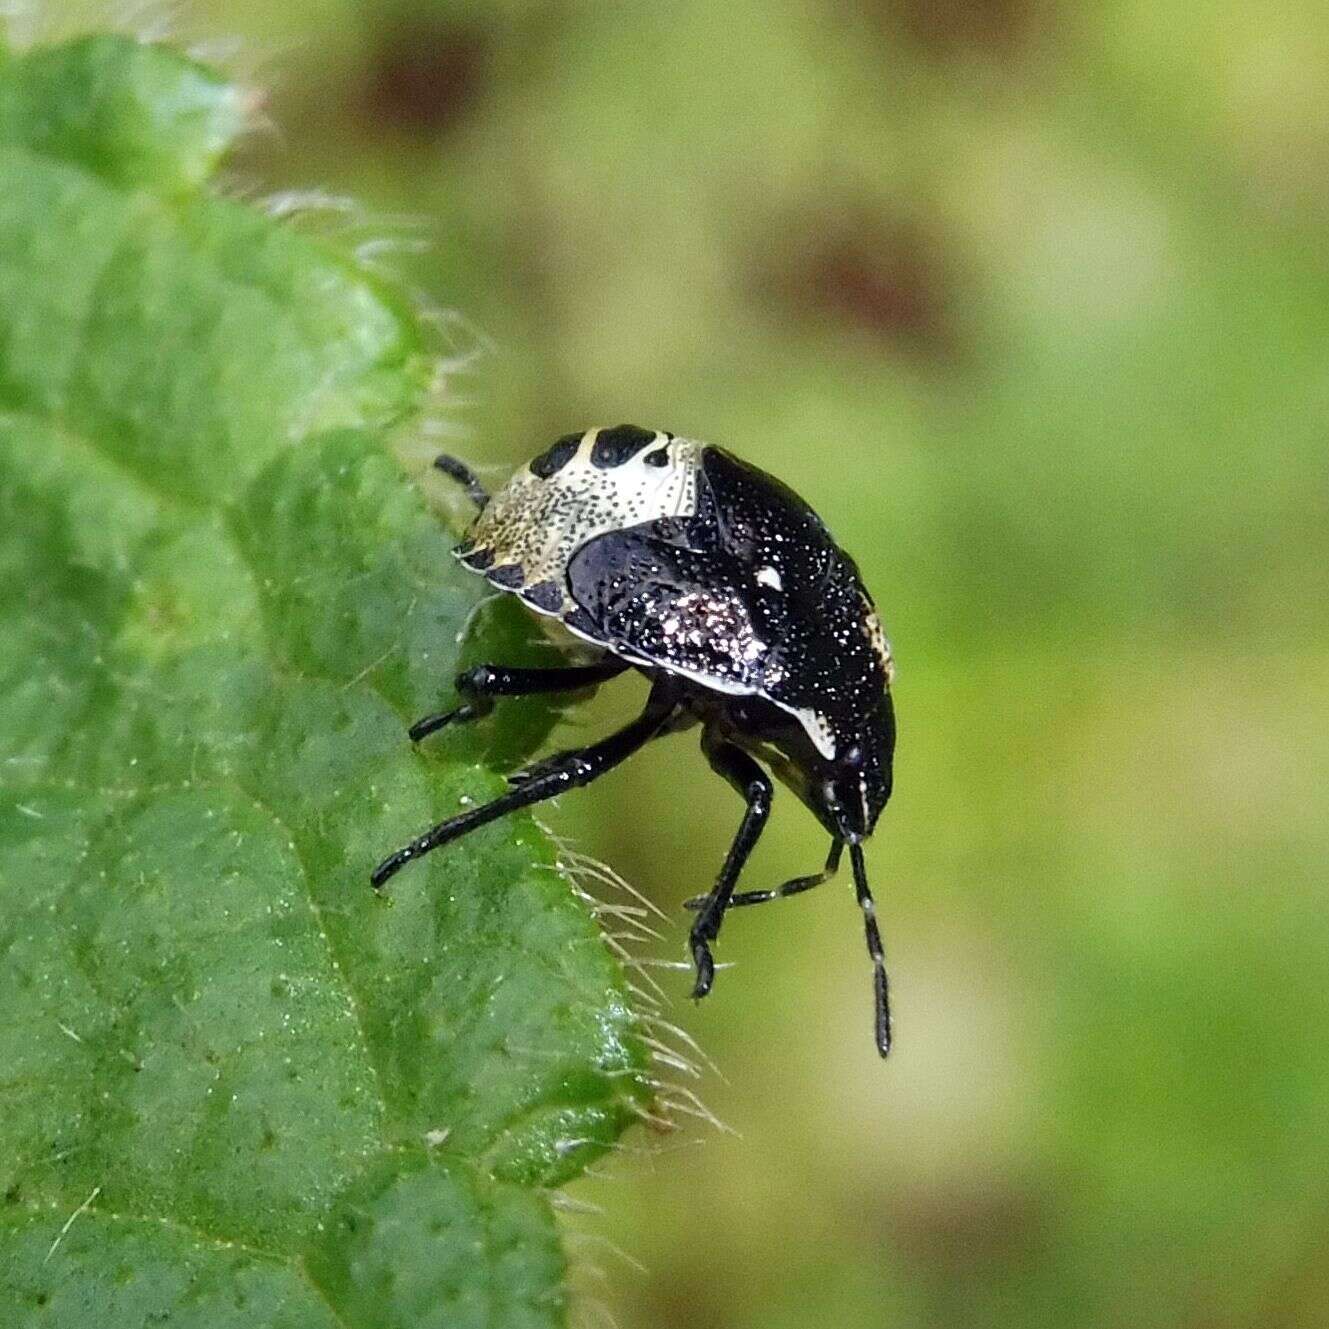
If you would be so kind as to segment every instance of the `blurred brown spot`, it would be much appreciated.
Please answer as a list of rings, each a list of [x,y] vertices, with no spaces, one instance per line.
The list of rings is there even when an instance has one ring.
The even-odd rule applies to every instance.
[[[699,1289],[689,1280],[667,1281],[656,1278],[652,1280],[646,1291],[648,1311],[644,1323],[675,1326],[685,1326],[689,1329],[728,1329],[732,1322],[726,1313],[724,1298],[699,1294]],[[724,1284],[713,1263],[704,1266],[704,1276],[711,1277]]]
[[[1323,1209],[1313,1217],[1308,1216],[1301,1239],[1285,1257],[1286,1266],[1281,1270],[1275,1265],[1270,1282],[1253,1314],[1244,1315],[1239,1322],[1246,1329],[1295,1329],[1324,1323],[1324,1308],[1329,1305],[1329,1212]],[[1194,1317],[1192,1329],[1226,1329],[1238,1321],[1222,1307],[1210,1305]],[[1212,1302],[1215,1294],[1209,1287],[1201,1287],[1201,1295]]]
[[[909,224],[888,224],[873,218],[816,218],[786,233],[787,245],[772,282],[767,282],[782,302],[810,320],[828,321],[899,343],[924,356],[950,359],[956,347],[946,310],[946,286],[938,251],[940,246]]]
[[[901,1196],[893,1206],[889,1220],[894,1242],[920,1266],[943,1275],[980,1266],[987,1268],[1013,1268],[1029,1262],[1043,1242],[1049,1226],[1045,1203],[1033,1191],[1018,1186],[993,1185]]]
[[[443,134],[460,123],[482,95],[490,73],[491,45],[489,33],[479,25],[424,17],[394,22],[377,38],[365,76],[368,117],[393,129],[428,136]]]
[[[1009,53],[1034,35],[1045,7],[1041,0],[869,0],[869,7],[885,22],[909,35],[924,48],[940,56],[950,56],[969,50],[981,50],[999,54]]]

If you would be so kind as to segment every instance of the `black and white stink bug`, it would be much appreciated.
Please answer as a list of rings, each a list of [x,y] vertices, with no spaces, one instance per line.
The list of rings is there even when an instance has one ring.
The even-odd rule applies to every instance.
[[[895,735],[890,648],[856,567],[809,506],[782,482],[718,448],[658,431],[623,425],[564,436],[517,473],[491,499],[465,465],[443,456],[436,465],[464,485],[481,512],[456,554],[463,564],[598,649],[601,658],[587,665],[541,669],[480,665],[457,678],[462,706],[418,721],[409,731],[413,740],[490,711],[495,697],[582,689],[635,667],[652,681],[641,716],[600,742],[554,755],[511,777],[512,791],[435,826],[382,862],[371,875],[376,889],[409,862],[503,815],[589,783],[660,735],[700,721],[702,748],[713,769],[740,791],[748,808],[713,889],[687,903],[697,914],[690,936],[698,998],[708,994],[715,974],[711,950],[727,909],[801,893],[833,877],[847,845],[874,972],[876,1044],[883,1057],[889,1051],[891,1030],[884,956],[861,848],[890,796]],[[824,869],[771,890],[734,893],[739,875],[768,818],[773,789],[763,762],[806,803],[832,838]]]

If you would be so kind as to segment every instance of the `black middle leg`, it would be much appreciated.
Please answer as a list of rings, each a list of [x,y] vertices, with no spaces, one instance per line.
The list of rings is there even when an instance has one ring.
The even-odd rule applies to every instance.
[[[589,665],[546,668],[512,667],[494,664],[481,664],[458,675],[455,686],[466,700],[453,710],[429,715],[414,723],[407,732],[411,740],[417,742],[448,725],[476,719],[492,711],[494,698],[501,696],[518,696],[576,690],[606,681],[625,671],[629,666],[617,658],[610,657]]]
[[[703,734],[702,747],[713,769],[728,780],[746,799],[747,809],[715,885],[703,902],[690,933],[690,944],[696,968],[696,980],[692,996],[703,998],[710,990],[714,979],[714,963],[709,944],[715,941],[741,871],[761,835],[769,816],[773,794],[772,781],[752,757],[732,743],[707,730]]]

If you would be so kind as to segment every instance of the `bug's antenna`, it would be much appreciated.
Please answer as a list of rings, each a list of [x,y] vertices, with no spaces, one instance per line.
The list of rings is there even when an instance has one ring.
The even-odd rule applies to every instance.
[[[885,964],[884,950],[876,917],[875,903],[868,885],[862,847],[861,843],[851,843],[849,847],[858,903],[863,913],[867,948],[874,965],[875,1031],[877,1049],[884,1059],[889,1053],[891,1044],[891,1018],[889,1004],[889,990]]]
[[[433,462],[433,466],[462,485],[478,511],[484,511],[491,497],[472,470],[460,460],[447,454],[440,454]]]

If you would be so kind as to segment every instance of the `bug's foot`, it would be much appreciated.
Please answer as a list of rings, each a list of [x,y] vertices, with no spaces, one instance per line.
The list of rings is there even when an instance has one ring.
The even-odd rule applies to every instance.
[[[713,984],[715,969],[714,963],[707,941],[695,937],[692,942],[693,955],[696,966],[696,979],[692,995],[694,999],[701,999],[709,993]]]
[[[445,727],[478,719],[488,714],[493,708],[492,700],[482,696],[476,696],[450,711],[426,716],[411,725],[407,733],[412,742],[418,742]]]
[[[371,874],[370,883],[375,893],[381,895],[389,879],[416,855],[410,846],[390,855],[378,864]]]
[[[418,742],[463,717],[462,713],[467,708],[461,707],[449,712],[434,714],[420,719],[408,728],[408,737],[413,742]]]

